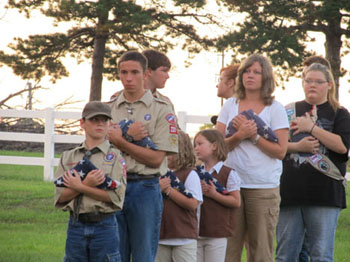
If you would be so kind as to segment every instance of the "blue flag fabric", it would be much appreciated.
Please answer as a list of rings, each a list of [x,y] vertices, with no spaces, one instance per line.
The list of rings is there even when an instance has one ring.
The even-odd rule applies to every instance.
[[[149,137],[148,136],[138,141],[135,140],[129,141],[137,145],[144,147],[150,148],[154,150],[157,150],[157,147]],[[121,120],[118,124],[120,128],[122,131],[123,136],[125,137],[131,124],[135,123],[133,122],[135,121],[131,120],[123,119],[125,120]]]
[[[206,182],[208,184],[210,184],[211,183],[208,181],[212,181],[216,188],[216,191],[220,193],[225,195],[229,194],[229,193],[226,188],[219,183],[217,179],[212,176],[209,172],[205,171],[204,167],[202,166],[196,166],[196,171],[199,176],[200,180],[202,180]]]
[[[243,111],[240,114],[244,115],[248,120],[254,120],[257,126],[257,132],[259,135],[272,142],[278,143],[278,138],[271,128],[251,109]],[[232,122],[234,120],[231,120],[227,128],[227,133],[226,138],[232,136],[236,131],[237,133],[237,129],[233,127]]]
[[[175,174],[173,171],[169,170],[168,171],[165,175],[161,176],[161,180],[162,179],[166,177],[167,177],[170,179],[171,185],[172,188],[178,191],[184,195],[189,198],[193,198],[192,192],[191,194],[187,189],[186,189],[184,185]],[[164,197],[164,194],[163,195]]]
[[[83,181],[89,172],[98,168],[86,157],[84,156],[82,160],[79,161],[77,165],[76,165],[70,170],[73,176],[74,176],[73,169],[77,171],[77,172],[80,176],[81,180]],[[97,186],[98,188],[102,189],[104,188],[109,189],[113,189],[117,187],[121,184],[119,181],[111,179],[110,177],[105,175],[105,179],[103,183]],[[54,181],[54,184],[58,187],[66,187],[63,183],[63,177],[61,176]]]

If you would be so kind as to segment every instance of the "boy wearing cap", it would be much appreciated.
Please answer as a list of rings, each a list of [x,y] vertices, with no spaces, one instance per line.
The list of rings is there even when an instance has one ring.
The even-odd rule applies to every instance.
[[[119,75],[124,88],[121,94],[114,100],[109,103],[112,109],[113,121],[117,123],[124,118],[133,120],[134,124],[130,126],[128,133],[136,141],[148,136],[158,148],[155,150],[139,146],[130,142],[122,136],[122,132],[117,124],[108,133],[109,140],[123,152],[127,166],[127,178],[128,182],[123,210],[117,212],[117,216],[121,238],[121,254],[123,262],[129,262],[131,257],[133,262],[154,262],[158,245],[162,208],[162,198],[159,183],[159,177],[167,172],[166,155],[177,152],[177,130],[176,121],[170,105],[163,101],[154,97],[150,91],[144,88],[147,66],[147,58],[139,52],[127,52],[118,60]]]
[[[119,244],[119,237],[118,226],[115,215],[116,211],[122,209],[125,194],[126,184],[126,172],[125,161],[121,156],[120,151],[116,149],[105,139],[109,126],[109,121],[112,117],[110,107],[103,103],[96,101],[85,104],[80,121],[81,128],[85,130],[85,141],[77,147],[71,150],[63,152],[60,161],[55,177],[56,179],[62,175],[65,187],[55,187],[55,206],[71,213],[68,225],[65,255],[65,261],[120,261]],[[91,161],[97,168],[91,171],[82,179],[80,174],[73,168],[83,161],[83,157]],[[119,182],[117,187],[113,188],[97,188],[105,181],[105,175]]]

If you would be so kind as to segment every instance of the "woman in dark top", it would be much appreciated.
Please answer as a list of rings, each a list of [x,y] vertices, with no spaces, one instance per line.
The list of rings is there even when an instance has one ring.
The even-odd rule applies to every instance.
[[[287,105],[286,109],[290,123],[290,140],[288,144],[288,152],[283,162],[283,172],[281,178],[281,205],[279,221],[277,227],[277,240],[276,261],[298,261],[299,255],[304,237],[306,248],[312,261],[333,261],[334,238],[338,219],[341,209],[346,207],[344,180],[350,142],[350,116],[347,110],[339,105],[335,98],[335,86],[333,77],[329,69],[323,65],[316,63],[307,68],[303,76],[303,85],[305,96],[305,100]]]

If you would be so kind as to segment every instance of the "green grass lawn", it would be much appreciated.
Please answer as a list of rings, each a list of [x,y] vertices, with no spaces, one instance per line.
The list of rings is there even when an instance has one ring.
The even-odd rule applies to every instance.
[[[43,168],[36,166],[0,165],[0,262],[54,262],[63,261],[64,251],[68,214],[60,210],[56,210],[53,205],[54,190],[53,183],[43,181]],[[0,155],[12,155],[8,152],[0,151]],[[40,154],[34,153],[29,156],[40,156]],[[19,153],[18,155],[29,155],[27,154]]]
[[[43,168],[35,166],[0,165],[0,262],[54,262],[63,261],[68,214],[60,210],[56,210],[53,206],[54,188],[53,183],[43,181]],[[350,210],[347,208],[341,212],[336,237],[334,262],[344,262],[349,261],[348,254],[348,249],[350,245]],[[17,155],[42,156],[36,153],[31,154],[0,151],[0,155]],[[349,196],[347,192],[347,200],[349,206],[350,204]],[[349,192],[350,186],[347,187]]]

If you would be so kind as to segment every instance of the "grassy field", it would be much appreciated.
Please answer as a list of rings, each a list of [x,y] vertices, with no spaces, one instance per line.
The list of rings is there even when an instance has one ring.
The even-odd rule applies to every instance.
[[[0,262],[54,262],[63,261],[68,214],[60,210],[56,210],[53,206],[54,187],[52,183],[43,181],[43,168],[34,166],[0,165]],[[348,208],[341,212],[336,236],[335,253],[334,261],[339,262],[344,262],[349,261],[348,254],[348,249],[350,245],[350,212]],[[28,153],[17,153],[0,151],[0,155],[28,155]],[[29,156],[40,156],[36,153]],[[349,205],[349,197],[347,193],[347,200]],[[348,193],[350,188],[348,185]]]
[[[0,165],[0,262],[54,262],[63,261],[66,232],[68,215],[60,210],[56,210],[53,205],[54,188],[52,182],[43,182],[43,168],[35,166]],[[8,155],[12,153],[0,151],[0,155]],[[40,154],[35,153],[30,156],[39,156]],[[15,155],[26,155],[28,154],[19,153]]]

